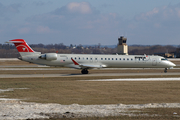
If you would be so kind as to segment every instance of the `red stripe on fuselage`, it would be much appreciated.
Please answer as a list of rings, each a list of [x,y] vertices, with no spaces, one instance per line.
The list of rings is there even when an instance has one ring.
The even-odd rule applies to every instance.
[[[71,58],[71,59],[75,65],[79,65],[76,61]]]

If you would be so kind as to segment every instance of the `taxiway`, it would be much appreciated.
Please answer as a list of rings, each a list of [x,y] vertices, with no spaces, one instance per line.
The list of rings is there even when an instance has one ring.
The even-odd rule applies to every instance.
[[[51,77],[49,78],[56,77],[93,77],[97,76],[95,77],[100,76],[128,76],[126,77],[131,76],[167,76],[165,77],[176,75],[180,75],[179,72],[175,73],[174,72],[172,73],[104,73],[88,74],[85,75],[83,74],[78,73],[80,74],[0,74],[0,78],[46,78]]]

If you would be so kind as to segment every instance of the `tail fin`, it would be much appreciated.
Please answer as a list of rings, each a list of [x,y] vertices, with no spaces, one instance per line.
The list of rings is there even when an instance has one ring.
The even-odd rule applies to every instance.
[[[24,41],[26,40],[20,39],[13,39],[15,40],[11,40],[5,43],[14,43],[14,44],[16,47],[21,56],[29,55],[33,53],[35,53],[35,51]]]
[[[14,44],[19,52],[34,52],[34,50],[24,41],[26,40],[20,39],[13,39],[15,40],[11,40],[7,43],[14,43]]]

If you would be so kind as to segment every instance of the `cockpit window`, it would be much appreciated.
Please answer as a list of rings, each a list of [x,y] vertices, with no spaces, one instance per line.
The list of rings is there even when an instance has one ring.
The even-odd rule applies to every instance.
[[[168,60],[165,58],[161,58],[162,62],[163,61],[167,60],[166,61]]]

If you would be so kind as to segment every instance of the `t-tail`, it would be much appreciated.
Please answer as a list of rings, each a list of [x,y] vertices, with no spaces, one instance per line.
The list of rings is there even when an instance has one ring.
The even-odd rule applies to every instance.
[[[21,56],[21,57],[29,55],[31,55],[39,53],[40,52],[36,52],[24,41],[26,40],[20,39],[13,39],[15,40],[11,40],[5,43],[14,43],[14,44],[16,47]]]

